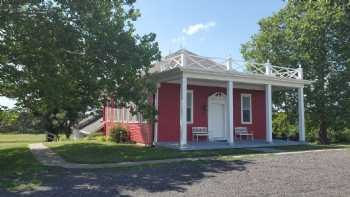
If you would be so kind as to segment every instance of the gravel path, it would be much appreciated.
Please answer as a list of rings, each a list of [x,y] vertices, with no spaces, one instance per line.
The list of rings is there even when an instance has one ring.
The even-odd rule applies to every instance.
[[[244,197],[263,196],[278,196],[303,197],[314,196],[323,197],[335,196],[346,197],[350,196],[350,153],[348,149],[341,151],[332,151],[308,153],[290,155],[268,156],[231,161],[186,162],[149,167],[134,167],[130,169],[110,169],[88,170],[62,170],[49,172],[41,176],[43,183],[36,191],[27,191],[20,193],[10,193],[0,192],[0,196],[15,196],[19,195],[32,196],[143,196],[240,196]]]

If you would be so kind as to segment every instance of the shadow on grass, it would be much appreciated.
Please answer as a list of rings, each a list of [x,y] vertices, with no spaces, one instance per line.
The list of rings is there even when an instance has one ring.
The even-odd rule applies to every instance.
[[[187,187],[200,182],[204,179],[220,176],[231,171],[245,171],[248,165],[255,164],[251,161],[245,160],[236,160],[230,161],[217,160],[211,161],[180,162],[168,164],[150,165],[139,167],[95,170],[69,170],[56,174],[48,174],[42,177],[42,187],[50,188],[44,191],[33,190],[26,193],[35,196],[48,196],[63,195],[68,194],[72,196],[78,195],[81,196],[89,195],[96,196],[141,196],[146,194],[142,192],[152,193],[161,192],[169,192],[173,191],[182,193],[187,191]]]
[[[25,187],[25,185],[38,184],[37,178],[38,174],[46,168],[36,161],[29,149],[26,146],[26,144],[7,144],[7,147],[0,147],[0,177],[1,179],[0,184],[0,188],[8,189],[9,190],[16,189],[19,187]]]

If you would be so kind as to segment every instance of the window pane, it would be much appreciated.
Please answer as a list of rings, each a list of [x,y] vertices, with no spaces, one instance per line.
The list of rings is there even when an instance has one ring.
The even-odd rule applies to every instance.
[[[242,99],[243,109],[250,109],[250,96],[244,96],[242,97],[243,101]]]
[[[138,120],[136,120],[140,123],[144,122],[143,121],[143,117],[141,113],[138,113],[137,117],[138,115]]]
[[[193,119],[192,115],[193,101],[192,103],[193,99],[193,95],[192,92],[187,92],[187,97],[186,99],[187,103],[187,107],[186,111],[187,115],[187,122],[192,122],[192,117]]]
[[[118,123],[120,120],[120,109],[118,108],[116,108],[115,112],[116,116],[115,114],[116,120]]]
[[[125,108],[123,108],[124,116],[123,115],[123,120],[124,122],[128,122],[128,110]]]
[[[128,116],[129,114],[128,120],[129,122],[133,121],[133,116],[131,112],[127,109],[128,111]]]
[[[243,110],[243,122],[250,122],[250,110]]]
[[[192,113],[190,112],[192,112],[191,108],[187,108],[187,122],[192,122],[192,116],[191,118]]]
[[[191,92],[187,92],[187,105],[188,107],[192,106],[192,93]]]

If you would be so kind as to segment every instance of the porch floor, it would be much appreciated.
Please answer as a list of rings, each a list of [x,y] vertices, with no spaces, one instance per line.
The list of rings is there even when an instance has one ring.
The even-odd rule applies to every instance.
[[[269,143],[264,140],[262,140],[258,139],[253,141],[249,140],[235,141],[236,142],[232,145],[225,141],[221,142],[218,141],[216,142],[201,141],[197,142],[193,141],[194,142],[188,142],[188,144],[182,147],[180,146],[178,142],[159,142],[158,141],[157,146],[164,147],[181,150],[206,150],[217,149],[238,148],[253,148],[266,147],[281,146],[298,145],[302,145],[307,143],[305,142],[294,141],[288,140],[282,140],[274,139],[272,143]]]

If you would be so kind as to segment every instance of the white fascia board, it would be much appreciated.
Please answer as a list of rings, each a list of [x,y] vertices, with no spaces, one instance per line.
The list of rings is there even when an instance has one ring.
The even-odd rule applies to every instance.
[[[176,80],[180,80],[182,76],[182,72],[183,73],[179,68],[174,68],[176,69],[173,69],[161,72],[155,73],[152,74],[158,82],[164,82]]]
[[[310,85],[311,81],[306,80],[292,79],[284,79],[275,77],[259,75],[241,73],[233,72],[227,72],[207,71],[197,70],[185,68],[181,68],[181,70],[185,76],[189,78],[200,79],[216,80],[221,81],[226,81],[231,80],[235,82],[238,82],[250,84],[270,84],[275,86],[292,87],[298,88],[299,87],[303,87],[306,85]]]

